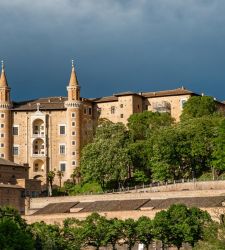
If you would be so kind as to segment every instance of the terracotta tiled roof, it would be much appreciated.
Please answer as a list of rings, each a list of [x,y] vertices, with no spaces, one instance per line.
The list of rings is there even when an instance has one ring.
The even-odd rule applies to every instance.
[[[98,103],[103,102],[107,102],[118,101],[118,97],[114,96],[109,96],[107,97],[94,98],[88,99],[91,100],[93,102]]]
[[[25,166],[17,164],[11,161],[1,158],[0,159],[0,165],[8,166],[21,167],[25,167]]]
[[[21,102],[14,102],[13,105],[13,110],[18,111],[25,111],[23,110],[33,111],[37,110],[37,103],[40,103],[40,110],[52,110],[65,109],[64,104],[65,101],[67,101],[67,98],[65,97],[46,97],[48,98],[43,98],[32,100]]]
[[[63,213],[69,213],[71,208],[77,204],[79,203],[77,202],[64,202],[60,203],[51,203],[35,212],[34,215],[44,214],[48,214]]]
[[[143,91],[142,96],[147,97],[159,97],[168,96],[181,95],[185,95],[189,94],[193,95],[197,95],[197,94],[187,89],[183,88],[177,88],[177,89],[161,91],[151,92],[144,92]]]
[[[175,198],[163,199],[155,200],[151,200],[146,203],[142,208],[146,208],[161,209],[165,209],[169,207],[173,204],[184,204],[189,207],[197,207],[201,208],[216,207],[220,207],[222,206],[222,202],[225,201],[225,196],[216,196],[214,197],[191,197]]]

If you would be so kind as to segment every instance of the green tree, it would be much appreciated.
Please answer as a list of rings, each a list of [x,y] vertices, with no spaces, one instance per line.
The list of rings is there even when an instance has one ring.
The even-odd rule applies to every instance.
[[[111,244],[113,250],[116,250],[116,245],[122,237],[122,233],[123,223],[121,220],[115,218],[113,219],[108,220],[108,224],[105,237],[105,245]]]
[[[168,113],[161,113],[155,112],[145,111],[141,113],[136,113],[131,115],[128,120],[128,127],[131,135],[134,140],[142,140],[147,138],[151,135],[154,130],[158,130],[163,127],[169,126],[173,123],[173,119],[171,117]]]
[[[153,222],[154,226],[153,233],[154,231],[155,238],[161,240],[164,248],[166,244],[167,245],[175,245],[179,250],[184,242],[189,243],[193,247],[203,237],[204,227],[209,223],[211,223],[211,219],[208,213],[197,208],[192,208],[188,209],[185,205],[181,204],[172,204],[167,211],[163,210],[157,213],[155,217]]]
[[[15,222],[15,221],[8,217],[5,217],[0,219],[0,243],[1,241],[0,249],[2,250],[9,249],[28,250],[34,249],[34,243],[32,239],[32,237],[29,232],[20,228],[19,224]]]
[[[53,171],[49,171],[47,175],[47,179],[49,184],[49,196],[52,196],[52,192],[53,188],[52,190],[53,186],[53,182],[55,177],[55,172]]]
[[[34,244],[31,233],[29,232],[28,227],[24,219],[22,219],[20,215],[16,209],[9,207],[0,207],[0,249],[10,249],[27,250],[34,249]]]
[[[62,185],[62,177],[64,176],[64,172],[59,170],[58,172],[57,170],[57,175],[59,179],[60,187],[61,189]]]
[[[127,178],[128,174],[129,167],[131,163],[127,148],[127,144],[128,136],[127,131],[124,125],[119,123],[115,124],[111,122],[103,122],[97,129],[93,142],[85,146],[82,151],[81,164],[81,172],[84,182],[96,181],[104,188],[106,183],[110,181],[115,180],[118,184],[122,182]]]
[[[125,219],[122,223],[122,237],[124,241],[124,245],[125,243],[128,247],[128,250],[131,250],[133,246],[134,246],[137,241],[137,222],[130,218],[129,219]]]
[[[214,117],[210,116],[203,116],[205,117],[196,118],[189,121],[186,121],[169,128],[165,128],[158,133],[154,135],[151,141],[153,148],[151,161],[153,177],[156,180],[164,180],[196,177],[201,175],[203,171],[207,171],[210,169],[211,165],[212,156],[214,148],[214,140],[217,136],[218,126],[220,123],[222,118],[217,116]]]
[[[156,213],[155,217],[153,221],[153,230],[154,238],[160,240],[162,243],[162,249],[164,250],[167,244],[168,246],[170,242],[170,236],[171,232],[170,227],[170,222],[169,220],[167,211],[163,210],[157,213]]]
[[[148,250],[149,246],[151,243],[154,237],[153,230],[153,224],[152,220],[149,217],[143,216],[139,218],[137,222],[136,233],[137,231],[137,239],[138,239],[140,243],[144,244],[145,248]]]
[[[65,249],[65,247],[64,240],[62,236],[60,227],[57,225],[49,225],[43,222],[37,222],[30,225],[30,230],[33,236],[33,238],[35,242],[35,249],[40,250],[49,250],[47,249],[56,250],[61,250]]]
[[[218,135],[214,140],[214,144],[215,144],[213,153],[212,157],[213,157],[212,161],[212,165],[214,166],[216,170],[220,172],[225,171],[225,120],[223,120],[220,125],[218,131]]]
[[[63,235],[66,245],[66,249],[71,250],[79,250],[83,247],[84,243],[84,235],[83,231],[82,222],[74,218],[69,218],[65,220],[64,219]]]
[[[183,111],[181,117],[181,119],[182,121],[187,120],[193,118],[197,118],[199,117],[211,115],[216,113],[217,111],[217,109],[216,104],[213,98],[208,96],[192,96],[194,97],[190,97],[186,103],[184,105]]]
[[[82,226],[83,237],[85,242],[85,245],[90,246],[92,246],[96,248],[96,250],[99,250],[100,247],[104,245],[105,241],[105,237],[107,234],[108,224],[106,218],[96,213],[93,213],[90,215],[83,221]]]

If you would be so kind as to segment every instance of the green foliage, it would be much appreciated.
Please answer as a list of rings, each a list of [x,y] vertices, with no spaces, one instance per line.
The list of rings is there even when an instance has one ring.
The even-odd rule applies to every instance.
[[[153,150],[152,165],[153,179],[162,181],[161,180],[189,178],[200,176],[204,171],[208,171],[210,168],[212,156],[214,148],[214,141],[217,135],[218,126],[223,118],[206,116],[204,117],[194,119],[189,122],[184,122],[172,127],[166,128],[152,138]]]
[[[127,244],[128,248],[128,250],[131,250],[132,248],[135,244],[137,240],[137,230],[136,232],[137,226],[137,222],[130,218],[125,220],[124,219],[122,226],[122,232],[124,243]]]
[[[116,250],[117,244],[126,244],[128,249],[131,250],[137,242],[144,244],[147,249],[153,239],[162,241],[164,246],[174,245],[180,248],[183,243],[188,243],[194,247],[198,241],[198,249],[204,249],[202,246],[210,246],[206,249],[224,249],[225,230],[224,224],[213,223],[208,213],[196,208],[187,208],[184,204],[173,205],[166,211],[158,212],[153,220],[147,217],[143,216],[136,221],[132,219],[118,220],[120,219],[108,219],[96,213],[91,214],[84,220],[79,221],[77,218],[68,218],[64,220],[63,225],[49,225],[43,222],[38,222],[28,225],[21,217],[16,210],[8,207],[0,208],[0,249],[9,249],[28,250],[32,249],[43,250],[77,250],[85,248],[93,247],[98,250],[101,247],[111,245],[113,250]],[[209,235],[213,232],[213,235]]]
[[[142,140],[147,138],[150,137],[153,132],[153,131],[158,130],[163,127],[169,126],[173,123],[173,119],[171,117],[168,113],[162,113],[145,111],[141,113],[136,113],[130,116],[128,120],[128,127],[131,135],[134,140]]]
[[[219,127],[218,136],[214,139],[215,147],[213,154],[213,157],[212,164],[215,168],[216,169],[220,171],[224,171],[225,169],[225,120],[223,120]]]
[[[213,98],[208,96],[194,96],[190,98],[189,98],[187,102],[184,104],[184,108],[182,113],[181,118],[182,121],[187,120],[193,118],[197,118],[201,117],[215,114],[217,110],[216,104]]]
[[[22,219],[18,212],[14,208],[8,207],[0,207],[0,249],[7,249],[12,250],[10,249],[27,250],[34,249],[34,243],[32,239],[32,237],[27,227],[26,221]]]
[[[163,210],[157,213],[154,219],[153,226],[154,224],[153,231],[156,238],[162,241],[163,245],[175,245],[179,250],[184,242],[188,243],[193,247],[203,236],[204,227],[212,221],[208,213],[201,210],[197,208],[192,208],[188,209],[185,205],[179,204],[175,204],[170,206],[170,208],[166,211]]]
[[[69,193],[69,195],[74,195],[86,193],[102,193],[103,191],[101,187],[98,183],[94,182],[88,182],[88,183],[73,185],[65,185],[65,191]]]
[[[97,128],[96,135],[93,142],[85,146],[82,151],[81,164],[81,173],[83,177],[84,182],[97,181],[104,189],[105,183],[115,179],[118,183],[124,180],[127,176],[127,170],[130,163],[130,159],[126,145],[128,139],[126,129],[124,125],[120,123],[116,124],[108,122],[103,123]]]
[[[104,245],[105,241],[105,237],[107,228],[108,227],[108,223],[105,217],[98,215],[100,214],[94,213],[89,216],[86,219],[82,224],[83,236],[85,240],[85,245],[92,246],[96,247],[97,250],[101,247],[100,246]]]
[[[50,225],[46,224],[43,222],[36,222],[30,226],[31,230],[30,228],[32,234],[35,241],[35,249],[46,250],[50,249],[53,250],[58,250],[62,249],[62,250],[66,247],[65,246],[63,239],[61,235],[61,230],[59,226],[57,225]]]
[[[145,246],[147,250],[149,246],[153,240],[154,236],[153,231],[153,221],[149,218],[145,216],[143,216],[138,219],[136,229],[137,234],[137,238],[139,242],[145,245]]]

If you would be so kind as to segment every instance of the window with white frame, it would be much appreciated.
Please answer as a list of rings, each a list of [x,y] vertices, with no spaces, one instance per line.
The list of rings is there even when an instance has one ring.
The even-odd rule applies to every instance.
[[[76,124],[73,120],[72,125],[73,128],[74,126],[75,128]]]
[[[1,124],[1,128],[4,128],[4,124]]]
[[[75,150],[74,152],[73,150],[72,155],[75,156],[76,154]]]
[[[76,132],[74,131],[72,131],[72,136],[75,136],[76,134]]]
[[[72,166],[76,166],[76,161],[72,161]]]
[[[76,141],[72,141],[72,144],[73,146],[76,145]]]
[[[4,153],[1,153],[1,158],[4,158]]]
[[[1,133],[1,138],[4,138],[4,133]]]
[[[3,118],[5,118],[5,114],[3,113],[1,113],[0,117]]]
[[[15,135],[19,135],[19,126],[18,125],[14,125],[12,129],[12,134]]]
[[[17,145],[13,145],[13,149],[12,147],[13,151],[13,155],[15,156],[19,155],[19,146]]]
[[[65,155],[66,151],[66,145],[64,144],[60,144],[59,147],[59,154],[64,155]]]
[[[0,146],[2,148],[4,148],[4,143],[1,143]]]
[[[59,170],[63,172],[67,171],[66,170],[66,162],[60,162],[60,164],[59,168],[60,166]]]
[[[74,118],[76,117],[76,115],[73,111],[73,113],[71,113],[71,117]]]
[[[63,125],[59,125],[59,134],[61,135],[65,135],[66,133],[66,126],[62,124]]]

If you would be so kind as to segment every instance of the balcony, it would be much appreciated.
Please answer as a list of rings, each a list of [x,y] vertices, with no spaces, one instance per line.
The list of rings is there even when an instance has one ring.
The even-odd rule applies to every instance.
[[[161,113],[171,113],[171,104],[169,102],[163,101],[159,103],[153,103],[153,111]]]
[[[45,133],[43,132],[37,133],[39,132],[34,132],[32,136],[34,138],[44,138],[45,137]]]

